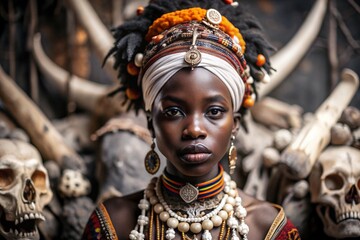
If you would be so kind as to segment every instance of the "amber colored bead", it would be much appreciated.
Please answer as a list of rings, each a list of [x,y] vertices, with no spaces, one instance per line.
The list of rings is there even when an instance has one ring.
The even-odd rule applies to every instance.
[[[261,54],[258,54],[257,58],[256,65],[259,67],[263,66],[265,64],[266,60],[265,56]]]
[[[232,4],[233,2],[233,0],[224,0],[225,4]]]
[[[129,88],[127,88],[125,94],[126,92],[126,95],[129,99],[134,100],[138,99],[140,96],[139,92],[137,90]]]
[[[157,35],[153,37],[152,36],[152,40],[156,43],[158,43],[162,40],[160,39],[163,39],[164,35],[160,34],[158,35]]]
[[[137,67],[136,66],[134,63],[131,62],[127,64],[127,71],[130,75],[135,76],[137,76],[139,73],[139,68]]]
[[[144,10],[144,7],[143,6],[139,6],[137,9],[136,13],[138,16],[143,14]]]
[[[253,106],[255,102],[253,98],[252,100],[252,97],[249,96],[245,98],[242,105],[244,106],[242,107],[249,108]]]

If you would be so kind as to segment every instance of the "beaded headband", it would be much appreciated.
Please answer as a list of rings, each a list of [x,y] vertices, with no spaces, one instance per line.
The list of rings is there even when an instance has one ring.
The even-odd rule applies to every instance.
[[[150,27],[145,39],[150,42],[154,36],[158,36],[166,30],[178,24],[179,24],[191,21],[203,22],[205,24],[215,29],[219,28],[221,30],[227,34],[234,39],[234,41],[239,43],[242,49],[243,54],[245,50],[245,42],[238,28],[235,27],[226,17],[222,16],[217,10],[213,9],[206,10],[196,7],[198,8],[192,8],[180,10],[162,15],[160,18],[156,19]]]
[[[267,72],[270,68],[270,63],[266,61],[267,51],[271,46],[262,38],[260,28],[256,20],[243,13],[240,7],[236,4],[223,0],[197,1],[180,0],[174,1],[157,0],[151,1],[148,7],[138,9],[138,16],[134,21],[119,27],[115,33],[116,41],[115,45],[110,51],[108,55],[114,55],[116,59],[115,68],[120,67],[122,86],[119,90],[125,92],[126,101],[130,101],[129,108],[133,106],[136,110],[144,109],[144,101],[141,89],[143,73],[151,64],[162,56],[178,51],[187,52],[183,60],[192,68],[196,67],[201,60],[201,52],[210,54],[220,58],[229,63],[238,73],[244,85],[244,95],[240,110],[241,114],[254,104],[256,97],[255,81],[268,80]],[[213,6],[227,13],[227,17],[223,16],[215,9],[203,9]],[[136,39],[137,43],[133,43],[131,39]],[[141,35],[144,41],[139,42]],[[250,69],[247,63],[250,59]],[[155,16],[161,12],[163,13],[157,17]],[[231,14],[233,18],[230,23]],[[232,24],[233,20],[237,25]],[[247,37],[252,41],[248,42]],[[223,1],[225,5],[219,3]]]

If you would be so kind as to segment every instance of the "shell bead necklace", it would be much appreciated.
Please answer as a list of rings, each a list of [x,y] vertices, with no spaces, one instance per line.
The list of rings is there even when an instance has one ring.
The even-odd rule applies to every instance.
[[[145,226],[150,222],[146,212],[149,210],[151,204],[156,214],[158,214],[160,220],[166,224],[168,228],[167,227],[165,238],[171,240],[175,238],[176,230],[183,236],[187,233],[190,232],[194,234],[202,233],[201,239],[206,240],[212,240],[213,238],[210,231],[215,227],[219,227],[225,221],[230,230],[231,234],[230,239],[233,240],[247,239],[249,228],[245,221],[247,213],[246,209],[242,205],[242,199],[237,195],[236,184],[227,173],[224,173],[224,180],[225,184],[224,191],[225,193],[217,207],[200,217],[184,217],[173,211],[165,200],[162,191],[162,183],[161,178],[153,178],[144,192],[144,198],[140,200],[138,206],[142,213],[138,217],[137,224],[134,230],[133,229],[128,237],[132,240],[144,240],[145,236],[144,232]]]

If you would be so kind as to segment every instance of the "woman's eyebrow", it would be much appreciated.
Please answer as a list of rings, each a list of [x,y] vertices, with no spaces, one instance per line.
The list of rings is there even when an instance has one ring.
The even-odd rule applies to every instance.
[[[185,103],[186,101],[181,98],[174,96],[170,95],[167,95],[163,96],[160,100],[161,102],[168,101],[179,103],[182,104],[180,103]]]

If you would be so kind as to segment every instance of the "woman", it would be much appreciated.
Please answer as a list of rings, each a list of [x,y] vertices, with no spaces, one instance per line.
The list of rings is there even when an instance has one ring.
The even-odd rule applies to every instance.
[[[123,89],[131,106],[138,110],[143,109],[148,113],[149,128],[154,138],[152,148],[145,158],[145,166],[149,173],[154,174],[159,168],[160,160],[155,150],[155,140],[160,151],[166,158],[167,165],[161,176],[152,180],[146,190],[127,196],[110,199],[99,205],[90,218],[83,235],[83,239],[256,239],[300,239],[297,229],[287,220],[281,207],[257,200],[243,193],[230,178],[219,162],[228,151],[230,173],[234,170],[236,163],[236,150],[231,142],[240,126],[241,116],[255,101],[255,82],[266,78],[265,71],[270,69],[269,62],[265,61],[269,45],[260,37],[259,26],[249,14],[230,1],[170,1],[160,0],[154,1],[135,19],[126,23],[115,31],[116,43],[110,54],[114,54],[117,60],[116,67],[120,67]],[[238,23],[239,29],[231,23],[231,19]],[[220,11],[228,15],[229,19],[221,15]]]

